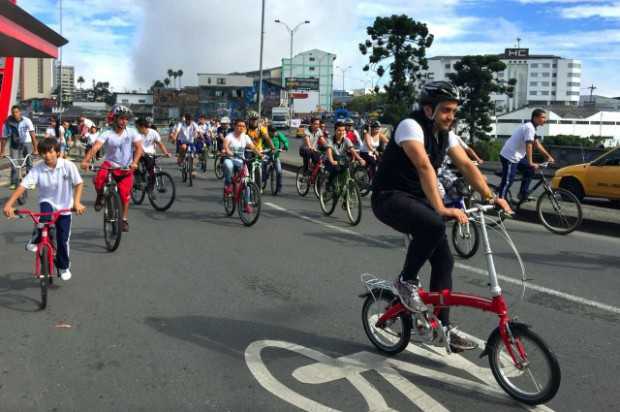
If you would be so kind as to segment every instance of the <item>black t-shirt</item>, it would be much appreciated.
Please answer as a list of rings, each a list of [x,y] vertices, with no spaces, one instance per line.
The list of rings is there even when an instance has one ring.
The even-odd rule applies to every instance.
[[[417,197],[424,198],[426,197],[423,191],[418,173],[416,167],[410,160],[402,147],[392,138],[387,145],[383,155],[382,160],[373,181],[373,192],[397,190],[409,193]],[[446,155],[449,143],[449,132],[441,132],[436,136],[433,135],[433,123],[420,110],[412,113],[411,118],[420,124],[424,132],[424,143],[426,151],[436,172],[441,165]]]

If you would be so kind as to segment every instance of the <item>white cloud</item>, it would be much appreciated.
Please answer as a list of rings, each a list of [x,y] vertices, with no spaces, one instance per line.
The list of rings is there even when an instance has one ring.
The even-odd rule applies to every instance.
[[[593,17],[599,17],[603,18],[616,19],[620,18],[620,2],[615,2],[603,5],[583,5],[565,8],[561,9],[561,13],[562,17],[570,19],[577,19]]]

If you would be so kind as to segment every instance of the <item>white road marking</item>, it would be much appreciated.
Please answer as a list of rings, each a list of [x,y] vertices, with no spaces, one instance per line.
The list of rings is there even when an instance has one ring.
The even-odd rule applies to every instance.
[[[563,292],[553,289],[527,282],[527,288],[542,293],[557,297],[578,304],[591,307],[618,315],[620,315],[620,307],[610,305]],[[264,205],[291,215],[303,220],[326,227],[333,230],[350,235],[355,236],[382,246],[395,247],[392,243],[370,237],[349,229],[326,223],[320,220],[312,218],[270,202],[265,202]],[[455,262],[455,267],[486,277],[488,273],[486,270],[464,264],[460,262]],[[521,280],[504,275],[498,273],[498,279],[511,284],[521,285]],[[536,275],[530,276],[536,278]]]

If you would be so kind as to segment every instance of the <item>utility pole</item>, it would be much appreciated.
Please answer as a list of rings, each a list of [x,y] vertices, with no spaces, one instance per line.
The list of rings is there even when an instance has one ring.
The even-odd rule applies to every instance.
[[[58,117],[58,123],[60,124],[62,116],[63,99],[62,86],[62,46],[59,49],[59,56],[58,79]],[[60,35],[62,36],[63,31],[62,18],[62,0],[59,0],[59,23]]]
[[[344,67],[337,66],[336,68],[340,70],[342,74],[342,90],[345,91],[345,74],[347,70],[352,68],[352,66],[347,66],[343,68]]]
[[[259,76],[258,99],[258,110],[259,118],[262,117],[262,93],[263,71],[263,59],[264,37],[264,31],[265,9],[265,0],[262,0],[261,11],[261,26],[260,47],[259,70]]]
[[[310,23],[309,19],[299,23],[292,29],[284,22],[277,18],[274,22],[284,25],[288,31],[290,35],[289,66],[290,64],[289,76],[292,80],[293,74],[293,47],[294,35],[301,26],[305,24],[309,24]],[[292,100],[289,96],[289,107],[290,117],[292,120]],[[286,78],[283,86],[286,87]],[[287,88],[287,94],[290,94],[290,92]]]

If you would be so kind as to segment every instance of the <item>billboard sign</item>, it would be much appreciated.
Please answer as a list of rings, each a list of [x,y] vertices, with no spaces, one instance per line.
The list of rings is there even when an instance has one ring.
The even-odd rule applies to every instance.
[[[319,90],[319,78],[285,78],[285,86],[287,90]]]

